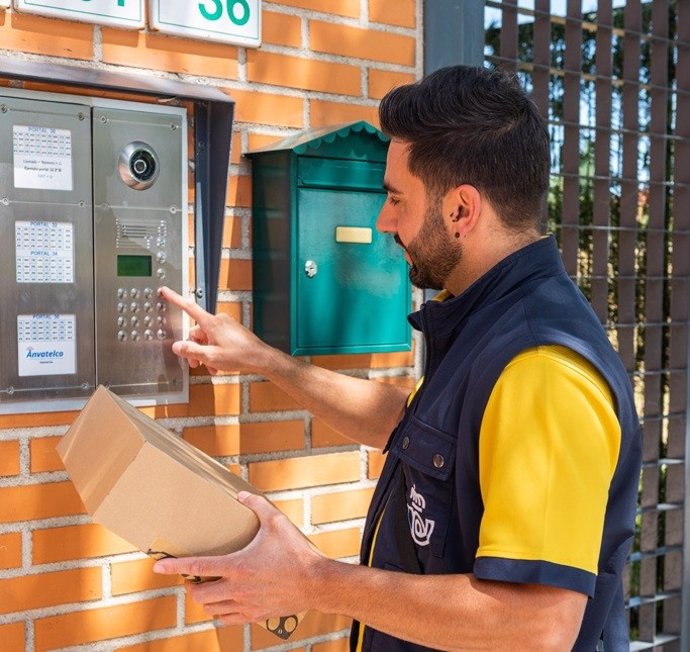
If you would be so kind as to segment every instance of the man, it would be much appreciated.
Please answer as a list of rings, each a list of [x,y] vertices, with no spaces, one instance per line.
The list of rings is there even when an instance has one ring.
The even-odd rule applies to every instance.
[[[310,547],[291,524],[262,497],[242,495],[240,499],[257,512],[262,528],[247,549],[225,557],[171,560],[157,563],[156,571],[223,577],[216,582],[189,588],[194,598],[229,625],[310,609],[353,617],[353,650],[595,650],[602,638],[606,651],[629,649],[620,575],[632,540],[640,462],[639,429],[628,377],[589,306],[564,271],[553,238],[540,237],[540,216],[548,185],[549,149],[546,127],[513,78],[499,72],[459,66],[439,70],[418,83],[391,90],[380,106],[381,129],[391,137],[385,176],[388,197],[376,227],[396,237],[410,266],[410,279],[419,287],[444,289],[437,301],[428,301],[410,319],[426,340],[426,366],[423,384],[411,397],[394,387],[345,376],[314,367],[272,349],[230,318],[210,315],[165,288],[161,295],[186,310],[198,322],[189,342],[176,342],[173,349],[193,366],[204,363],[211,371],[243,368],[266,376],[318,417],[354,440],[389,451],[367,518],[359,567],[328,560]]]

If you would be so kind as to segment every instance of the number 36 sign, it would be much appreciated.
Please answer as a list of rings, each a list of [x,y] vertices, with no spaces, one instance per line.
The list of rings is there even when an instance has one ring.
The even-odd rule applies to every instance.
[[[150,20],[152,29],[173,35],[212,40],[257,48],[261,43],[261,0],[150,0]]]
[[[258,47],[261,43],[261,0],[149,0],[150,28],[160,32],[183,37],[217,41],[251,47]],[[13,0],[17,11],[131,29],[141,29],[145,26],[144,9],[144,0]],[[0,0],[0,7],[7,7],[10,3],[5,0]]]

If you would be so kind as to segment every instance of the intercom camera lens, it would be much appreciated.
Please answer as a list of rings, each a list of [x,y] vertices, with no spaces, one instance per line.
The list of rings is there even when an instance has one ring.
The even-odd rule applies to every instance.
[[[152,154],[146,150],[137,150],[132,155],[130,161],[130,172],[134,178],[141,182],[149,181],[154,175],[156,171],[156,162]]]

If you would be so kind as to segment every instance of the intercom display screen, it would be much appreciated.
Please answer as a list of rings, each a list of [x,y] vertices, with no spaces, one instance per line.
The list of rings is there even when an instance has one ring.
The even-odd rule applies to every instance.
[[[151,276],[152,272],[152,260],[151,256],[143,255],[117,255],[117,275],[121,277],[144,277]]]

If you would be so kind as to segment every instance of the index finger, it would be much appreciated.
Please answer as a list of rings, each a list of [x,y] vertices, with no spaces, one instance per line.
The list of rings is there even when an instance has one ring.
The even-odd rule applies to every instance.
[[[202,308],[195,302],[190,299],[184,297],[171,289],[167,287],[163,286],[158,291],[160,297],[181,309],[202,326],[208,324],[212,315]]]

